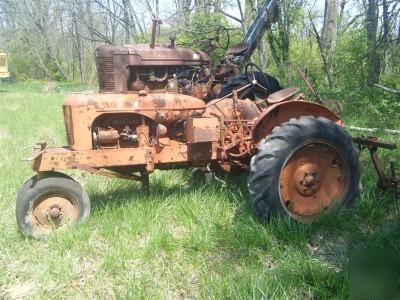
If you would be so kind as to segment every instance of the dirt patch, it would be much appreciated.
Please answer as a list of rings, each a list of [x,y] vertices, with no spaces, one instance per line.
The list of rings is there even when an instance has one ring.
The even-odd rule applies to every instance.
[[[24,283],[11,286],[10,287],[0,288],[0,298],[5,300],[24,299],[26,298],[34,292],[36,288],[36,285],[32,282],[28,282],[30,281]]]
[[[187,237],[187,229],[185,227],[179,226],[175,226],[173,227],[172,228],[172,235],[174,239],[178,240],[185,239],[183,238]]]
[[[75,286],[81,286],[85,284],[85,282],[93,278],[98,268],[95,264],[88,259],[86,258],[78,258],[73,260],[72,265],[73,270],[75,274],[75,278],[72,285]]]

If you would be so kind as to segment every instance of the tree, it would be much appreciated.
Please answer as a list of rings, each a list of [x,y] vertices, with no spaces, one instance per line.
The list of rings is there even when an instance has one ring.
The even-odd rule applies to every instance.
[[[302,9],[304,4],[304,0],[278,0],[278,18],[277,23],[272,26],[272,31],[269,32],[267,37],[271,52],[271,54],[280,72],[282,78],[285,78],[289,67],[290,61],[290,42],[291,32],[295,22],[299,19],[300,13]]]
[[[378,83],[379,81],[381,62],[381,57],[378,51],[378,44],[377,35],[379,15],[378,0],[363,0],[364,5],[365,9],[365,19],[367,36],[369,48],[368,51],[368,69],[367,82],[372,85]]]

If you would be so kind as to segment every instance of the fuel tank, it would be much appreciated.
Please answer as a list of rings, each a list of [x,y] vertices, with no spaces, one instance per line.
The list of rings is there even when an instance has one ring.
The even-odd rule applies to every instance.
[[[63,109],[68,141],[70,147],[76,150],[88,150],[92,148],[92,123],[100,116],[106,114],[113,114],[117,119],[119,114],[132,113],[132,117],[144,116],[159,124],[164,125],[168,127],[180,120],[184,120],[191,117],[200,116],[205,112],[205,103],[201,100],[190,96],[178,94],[158,93],[148,94],[144,91],[136,94],[74,94],[67,97],[63,102]]]

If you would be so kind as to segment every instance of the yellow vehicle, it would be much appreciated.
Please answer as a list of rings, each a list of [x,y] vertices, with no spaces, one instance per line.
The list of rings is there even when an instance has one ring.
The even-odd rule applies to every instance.
[[[8,65],[7,54],[5,53],[0,53],[0,78],[1,80],[10,78],[10,74],[8,69]]]

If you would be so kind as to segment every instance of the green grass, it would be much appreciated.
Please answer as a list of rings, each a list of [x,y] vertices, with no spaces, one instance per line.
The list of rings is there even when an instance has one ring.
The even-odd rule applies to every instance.
[[[152,195],[147,198],[143,196],[139,185],[125,180],[111,179],[78,172],[68,172],[87,190],[92,202],[91,216],[86,223],[56,234],[45,240],[38,241],[25,237],[18,231],[14,216],[16,196],[20,187],[32,174],[29,163],[21,161],[30,151],[20,152],[21,148],[33,144],[40,139],[51,141],[56,145],[66,144],[61,106],[62,98],[72,91],[92,90],[96,88],[75,84],[58,84],[57,88],[46,93],[41,90],[47,83],[0,84],[0,298],[13,299],[19,297],[60,299],[113,298],[120,299],[153,298],[181,299],[190,298],[241,299],[258,298],[309,299],[343,299],[348,297],[347,256],[349,248],[383,247],[399,249],[400,242],[399,205],[392,192],[381,194],[375,189],[376,177],[367,152],[360,157],[365,167],[363,180],[364,191],[354,207],[332,211],[311,225],[302,225],[283,218],[274,218],[267,224],[260,224],[251,212],[244,180],[231,180],[227,188],[221,188],[220,183],[192,184],[189,171],[158,171],[151,175]],[[358,111],[348,111],[345,116],[346,125],[368,124],[369,120],[357,119]],[[386,166],[390,159],[399,161],[400,156],[398,151],[379,151]],[[400,136],[382,134],[383,140],[400,143]],[[395,113],[391,118],[393,128],[400,129]]]

